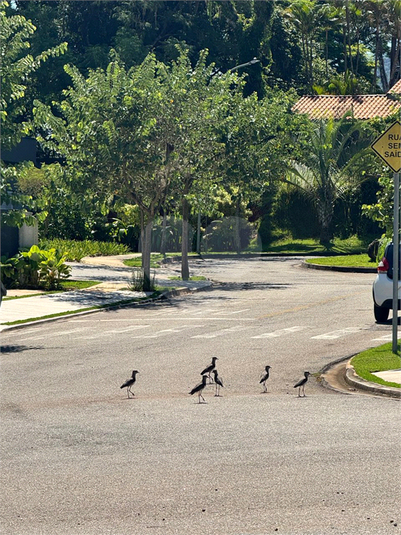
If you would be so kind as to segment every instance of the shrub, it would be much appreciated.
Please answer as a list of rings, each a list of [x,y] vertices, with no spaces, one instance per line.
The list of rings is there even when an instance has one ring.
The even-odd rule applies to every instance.
[[[42,248],[47,249],[53,248],[65,251],[67,261],[75,261],[79,262],[83,257],[90,256],[106,256],[123,254],[127,254],[131,251],[128,246],[120,243],[95,241],[87,240],[81,241],[57,239],[50,240],[41,240],[40,245]]]
[[[129,289],[132,291],[143,291],[145,283],[145,279],[144,272],[143,268],[134,268],[132,271],[131,280],[129,284]],[[150,291],[155,291],[155,273],[153,273],[152,281],[151,279],[150,284]]]
[[[65,264],[66,256],[60,250],[53,248],[49,250],[43,250],[34,244],[28,252],[20,252],[16,256],[6,260],[2,258],[1,267],[1,273],[2,281],[6,287],[13,287],[17,286],[25,288],[35,288],[44,287],[48,289],[53,289],[58,287],[61,279],[68,278],[70,275],[71,267]]]

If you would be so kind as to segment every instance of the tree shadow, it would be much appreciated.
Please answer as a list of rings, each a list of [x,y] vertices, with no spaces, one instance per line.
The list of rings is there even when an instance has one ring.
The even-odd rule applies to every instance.
[[[36,350],[43,349],[43,346],[36,346],[16,345],[5,345],[0,347],[0,353],[5,354],[19,353],[24,351],[31,350]]]

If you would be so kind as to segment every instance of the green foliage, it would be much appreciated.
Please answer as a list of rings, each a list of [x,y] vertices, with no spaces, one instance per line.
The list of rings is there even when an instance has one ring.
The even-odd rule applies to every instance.
[[[341,121],[320,121],[311,132],[309,143],[309,150],[304,152],[298,162],[290,162],[285,182],[301,189],[310,199],[315,206],[321,228],[320,240],[323,245],[328,244],[333,236],[332,221],[337,200],[344,197],[346,193],[357,189],[361,183],[369,177],[366,171],[372,155],[366,150],[371,141],[372,133],[365,129],[361,122],[351,121],[347,113]]]
[[[72,240],[55,239],[47,240],[40,240],[40,247],[44,249],[54,248],[65,251],[66,260],[79,262],[83,257],[90,256],[107,256],[114,255],[127,254],[131,251],[126,245],[118,243],[93,241],[89,240],[78,241]]]
[[[44,62],[50,57],[59,55],[65,52],[67,44],[63,43],[42,52],[35,57],[25,52],[30,48],[30,41],[33,34],[36,30],[35,26],[21,15],[8,16],[6,10],[8,3],[1,0],[0,5],[0,54],[1,58],[0,69],[0,74],[2,82],[2,89],[0,101],[0,117],[2,124],[2,143],[3,149],[10,149],[18,143],[23,135],[27,135],[30,131],[30,124],[24,99],[29,82],[30,75]]]
[[[155,273],[154,273],[149,285],[149,282],[143,268],[134,268],[131,275],[131,279],[128,286],[131,291],[139,291],[154,292],[156,288],[155,279]]]
[[[53,248],[47,251],[42,251],[42,258],[39,265],[39,276],[41,281],[43,281],[47,289],[54,289],[59,287],[61,279],[70,277],[71,267],[65,264],[66,258],[66,254],[57,249]]]
[[[1,267],[2,272],[1,274],[3,283],[7,286],[18,286],[24,288],[35,288],[44,287],[48,289],[54,289],[58,287],[61,280],[70,277],[71,267],[65,264],[66,258],[65,254],[57,249],[44,250],[35,245],[25,252],[21,252],[14,257],[7,259],[2,258]]]
[[[386,236],[388,237],[392,236],[393,230],[394,208],[394,180],[387,174],[380,177],[378,180],[380,188],[377,194],[377,202],[373,204],[364,204],[362,207],[363,214],[374,221],[376,221],[384,231]]]
[[[212,221],[206,229],[202,242],[202,247],[205,252],[211,251],[218,252],[228,252],[237,250],[236,241],[236,229],[238,224],[241,242],[240,244],[241,250],[247,249],[249,246],[252,238],[256,233],[254,226],[244,219],[240,218],[238,222],[237,217],[228,217],[221,220]]]

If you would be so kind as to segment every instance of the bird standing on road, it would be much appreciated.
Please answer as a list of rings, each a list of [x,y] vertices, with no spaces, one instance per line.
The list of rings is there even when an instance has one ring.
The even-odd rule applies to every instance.
[[[266,381],[268,380],[269,376],[269,371],[271,367],[272,366],[267,365],[265,368],[265,372],[260,380],[260,384],[263,384],[264,389],[263,393],[265,393],[267,392]]]
[[[133,369],[131,378],[126,381],[120,388],[123,389],[123,388],[127,388],[127,396],[129,399],[130,395],[129,396],[130,392],[134,398],[135,394],[132,392],[131,388],[134,384],[136,380],[136,374],[140,373],[136,370],[134,370]]]
[[[303,378],[298,382],[294,385],[294,388],[298,388],[298,397],[301,397],[300,393],[302,388],[303,393],[303,397],[305,397],[305,385],[308,380],[309,375],[310,377],[310,372],[306,371],[304,373],[304,378]]]
[[[216,360],[218,360],[218,357],[212,357],[212,363],[201,372],[201,375],[205,375],[205,373],[208,377],[210,382],[212,381],[211,374],[211,373],[215,368],[216,364]]]
[[[206,387],[207,375],[203,375],[202,378],[202,382],[193,388],[189,393],[191,395],[195,394],[196,392],[198,395],[198,400],[199,404],[201,403],[200,398],[206,403],[204,397],[203,399],[202,392],[205,387]]]
[[[218,372],[215,368],[213,371],[214,377],[214,381],[216,386],[215,397],[220,397],[219,390],[220,392],[220,387],[224,387],[222,379],[218,376]]]

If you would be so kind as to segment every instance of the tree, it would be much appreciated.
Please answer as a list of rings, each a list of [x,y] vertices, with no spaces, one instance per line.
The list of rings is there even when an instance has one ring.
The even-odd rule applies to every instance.
[[[339,198],[343,197],[346,191],[358,187],[361,182],[366,179],[367,155],[365,149],[370,145],[370,136],[365,132],[361,122],[353,122],[347,115],[340,121],[336,122],[332,120],[317,123],[310,136],[308,150],[298,162],[293,161],[289,166],[285,181],[303,190],[310,198],[316,208],[319,221],[321,226],[320,242],[327,247],[332,237],[332,230],[331,226],[336,202]]]
[[[0,75],[2,82],[2,88],[0,100],[0,118],[2,126],[2,150],[9,150],[18,144],[23,136],[29,135],[32,130],[31,112],[29,104],[25,99],[26,92],[32,75],[48,58],[59,55],[65,52],[67,45],[65,43],[42,52],[35,57],[25,52],[29,49],[32,36],[36,30],[35,26],[20,15],[9,16],[6,11],[8,7],[8,2],[0,1]],[[3,203],[11,205],[12,209],[2,213],[2,222],[11,225],[21,226],[25,222],[31,225],[34,221],[30,213],[40,209],[39,204],[34,202],[32,196],[23,194],[18,188],[18,178],[21,166],[4,165],[2,161],[2,169],[0,190]]]
[[[81,191],[89,188],[100,201],[110,194],[118,196],[125,202],[138,205],[143,215],[144,237],[142,252],[143,267],[145,275],[145,289],[150,288],[150,256],[151,230],[154,218],[163,200],[170,181],[168,153],[169,139],[169,128],[165,118],[171,105],[165,95],[159,74],[159,66],[153,55],[148,56],[142,64],[127,71],[115,53],[106,70],[100,69],[90,72],[87,78],[83,77],[75,67],[65,66],[72,80],[72,87],[64,92],[65,99],[56,106],[61,117],[57,117],[48,106],[36,101],[35,116],[38,126],[47,125],[39,139],[46,147],[65,158],[67,172],[76,190]]]

